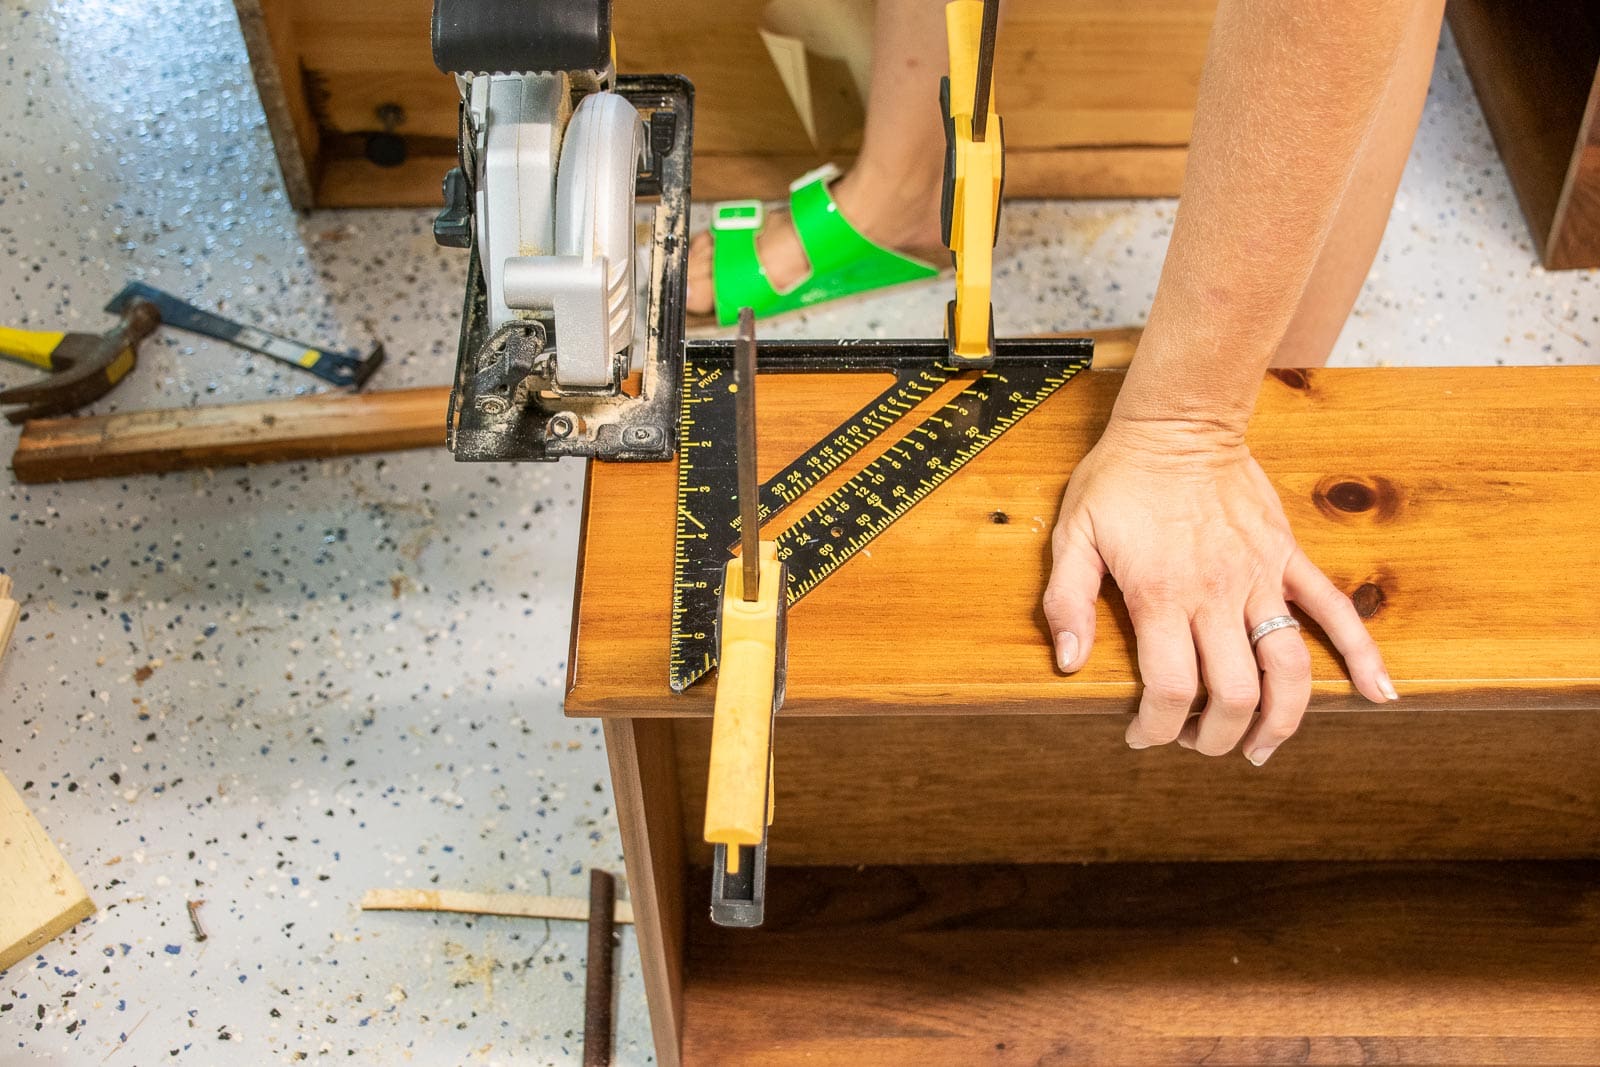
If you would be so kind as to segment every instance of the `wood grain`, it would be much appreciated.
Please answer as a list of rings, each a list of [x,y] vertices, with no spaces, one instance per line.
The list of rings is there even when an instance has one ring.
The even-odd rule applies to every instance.
[[[0,973],[12,966],[96,910],[84,887],[10,782],[0,773],[0,899]]]
[[[1600,858],[1600,713],[1433,711],[1420,714],[1403,709],[1314,716],[1264,767],[1254,768],[1240,754],[1213,760],[1171,746],[1134,753],[1124,745],[1122,717],[1086,715],[791,717],[781,712],[775,735],[775,818],[769,834],[772,862],[790,865],[1309,859],[1361,860],[1561,858]],[[692,864],[710,866],[710,851],[702,837],[710,722],[704,719],[675,721],[684,846]]]
[[[1456,709],[1596,709],[1600,703],[1600,515],[1592,502],[1600,471],[1600,368],[1358,369],[1284,373],[1266,379],[1251,430],[1250,445],[1278,490],[1301,544],[1340,588],[1358,598],[1409,713]],[[1049,534],[1066,480],[1103,425],[1121,379],[1115,371],[1082,374],[832,576],[790,613],[787,718],[808,715],[1132,712],[1138,692],[1126,612],[1109,582],[1099,609],[1097,644],[1087,667],[1069,679],[1054,669],[1039,604],[1049,565]],[[578,598],[566,710],[569,715],[704,715],[710,711],[711,684],[674,696],[665,683],[675,488],[671,466],[610,464],[592,467]],[[763,381],[760,455],[774,470],[818,438],[880,383],[796,374]],[[1371,709],[1354,691],[1329,643],[1308,623],[1314,674],[1313,712]]]
[[[997,98],[1006,121],[1009,193],[1024,196],[1174,195],[1177,189],[1215,0],[1088,0],[1066,5],[1047,0],[1018,0],[1009,6],[999,39]],[[424,146],[456,135],[457,97],[453,83],[432,66],[428,34],[431,0],[352,0],[337,5],[305,0],[239,0],[241,17],[272,28],[270,38],[259,34],[250,51],[273,134],[294,194],[297,169],[315,186],[317,206],[436,206],[443,172],[454,160]],[[685,74],[695,84],[695,194],[700,199],[786,195],[789,181],[826,159],[848,160],[859,148],[859,130],[846,126],[826,144],[812,145],[756,32],[764,0],[688,5],[615,0],[613,23],[620,69],[625,72]],[[392,104],[402,108],[406,119],[396,131],[414,143],[411,160],[397,168],[376,167],[360,153],[359,136],[379,129],[378,108]],[[927,106],[937,107],[931,79]]]
[[[683,1057],[687,1063],[776,1066],[824,1063],[942,1067],[1087,1063],[1600,1063],[1600,985],[1594,981],[1600,932],[1600,864],[1303,864],[1129,865],[771,870],[766,926],[758,931],[720,931],[703,918],[704,878],[695,877]]]
[[[11,463],[18,482],[34,483],[313,458],[444,445],[449,388],[425,387],[363,394],[324,394],[287,400],[28,421],[24,427]]]
[[[607,720],[604,735],[640,955],[657,1063],[664,1067],[679,1067],[683,1021],[685,908],[685,875],[677,785],[670,722],[647,720]]]
[[[1537,4],[1506,3],[1501,0],[1451,0],[1446,9],[1450,26],[1488,124],[1547,268],[1600,267],[1600,135],[1593,97],[1600,88],[1600,15],[1584,0],[1550,0]]]

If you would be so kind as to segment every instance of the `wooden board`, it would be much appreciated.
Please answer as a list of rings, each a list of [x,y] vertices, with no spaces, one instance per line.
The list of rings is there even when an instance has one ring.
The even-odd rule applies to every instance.
[[[1584,0],[1550,0],[1537,4],[1504,3],[1499,0],[1450,0],[1447,10],[1452,32],[1546,268],[1600,267],[1600,87],[1600,14]]]
[[[997,57],[997,98],[1006,120],[1009,194],[1026,196],[1171,195],[1176,192],[1215,0],[1018,0],[1008,6]],[[267,115],[295,206],[437,206],[443,172],[452,162],[458,110],[454,84],[432,66],[428,34],[431,0],[354,0],[336,5],[307,0],[236,0]],[[781,197],[794,177],[827,158],[848,160],[859,147],[859,130],[845,125],[830,143],[812,145],[756,30],[765,0],[730,0],[726,3],[661,4],[648,0],[615,0],[613,23],[620,71],[685,74],[696,86],[694,191],[697,198]],[[388,171],[364,159],[364,136],[379,129],[377,110],[392,103],[406,114],[397,131],[412,144],[411,161]]]
[[[1267,378],[1251,430],[1250,445],[1278,490],[1302,546],[1363,609],[1403,698],[1398,711],[1600,708],[1600,515],[1592,501],[1600,469],[1600,367],[1351,369],[1285,373]],[[787,718],[809,715],[1131,712],[1138,695],[1127,616],[1114,587],[1101,600],[1096,648],[1087,667],[1069,679],[1055,671],[1039,604],[1049,565],[1049,536],[1066,480],[1106,419],[1122,377],[1099,371],[1079,376],[790,611]],[[569,715],[705,715],[711,708],[710,683],[675,696],[666,685],[675,484],[671,466],[610,464],[591,467],[566,710]],[[762,466],[771,472],[821,436],[882,383],[844,376],[763,376],[760,413]],[[1312,711],[1367,710],[1324,637],[1308,625],[1315,679]]]
[[[960,1067],[1090,1063],[1600,1063],[1600,864],[1407,864],[1248,864],[770,870],[766,927],[759,931],[719,930],[704,919],[704,878],[695,877],[685,1010],[684,1062],[728,1067],[832,1064]]]
[[[0,899],[0,973],[15,964],[96,910],[84,887],[10,782],[0,773]]]
[[[613,719],[603,726],[619,831],[622,839],[630,899],[634,907],[635,927],[657,1061],[660,1067],[678,1067],[682,1036],[684,936],[688,921],[684,908],[685,875],[676,776],[669,722]]]
[[[810,717],[780,715],[775,737],[775,817],[770,833],[771,862],[787,865],[1122,862],[1155,860],[1600,858],[1600,713],[1440,711],[1419,714],[1403,709],[1314,716],[1265,766],[1255,769],[1239,754],[1212,760],[1171,746],[1134,753],[1124,745],[1122,717],[1081,715]],[[692,864],[710,866],[710,850],[702,835],[710,721],[674,721],[685,850]]]
[[[18,482],[35,483],[367,453],[444,445],[449,387],[422,387],[362,394],[329,393],[287,400],[28,421],[20,435],[12,466]]]

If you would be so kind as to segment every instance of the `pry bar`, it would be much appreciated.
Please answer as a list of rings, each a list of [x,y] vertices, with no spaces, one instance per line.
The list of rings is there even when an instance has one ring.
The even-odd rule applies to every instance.
[[[309,345],[231,320],[194,306],[170,294],[140,282],[131,282],[105,307],[108,312],[119,313],[125,304],[136,298],[147,300],[159,309],[163,324],[218,339],[248,349],[342,387],[358,391],[385,360],[384,346],[378,343],[364,359],[355,348],[342,352]]]

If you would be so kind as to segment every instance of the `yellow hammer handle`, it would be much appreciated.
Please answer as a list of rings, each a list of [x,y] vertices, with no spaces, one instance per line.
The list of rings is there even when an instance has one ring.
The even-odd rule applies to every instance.
[[[65,332],[44,332],[0,327],[0,354],[46,370],[52,369],[52,354],[65,336]]]
[[[774,542],[761,542],[760,599],[747,603],[742,596],[742,560],[730,560],[725,573],[717,680],[708,775],[704,837],[709,843],[727,845],[728,873],[738,874],[738,845],[759,845],[770,820],[772,768],[771,739],[774,692],[776,677],[778,613],[785,590]]]

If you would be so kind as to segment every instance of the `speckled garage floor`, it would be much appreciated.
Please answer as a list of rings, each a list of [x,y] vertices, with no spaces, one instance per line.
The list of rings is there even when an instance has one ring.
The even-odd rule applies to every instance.
[[[582,468],[457,466],[443,451],[38,488],[5,484],[0,566],[14,576],[26,613],[0,677],[0,763],[89,886],[102,912],[0,977],[0,1064],[272,1063],[331,1057],[356,1062],[575,1064],[580,1046],[584,930],[578,925],[358,912],[365,888],[402,885],[583,895],[590,864],[622,869],[599,729],[563,719],[560,706]],[[103,302],[132,276],[292,336],[363,347],[381,338],[391,354],[377,387],[444,383],[452,367],[463,258],[433,246],[426,211],[293,213],[286,203],[231,7],[223,0],[12,1],[0,13],[0,322],[101,331]],[[1384,251],[1336,356],[1338,363],[1594,361],[1599,303],[1594,273],[1542,273],[1454,51],[1447,44]],[[1174,211],[1171,202],[1014,205],[1007,214],[996,300],[1002,333],[1141,322]],[[166,331],[144,345],[139,371],[97,410],[136,409],[291,395],[309,382],[225,346]],[[769,334],[878,335],[929,333],[942,321],[946,282],[790,319]],[[618,1061],[653,1059],[631,932],[623,949]],[[201,898],[208,941],[193,940],[184,905]],[[30,375],[6,364],[0,383]]]

